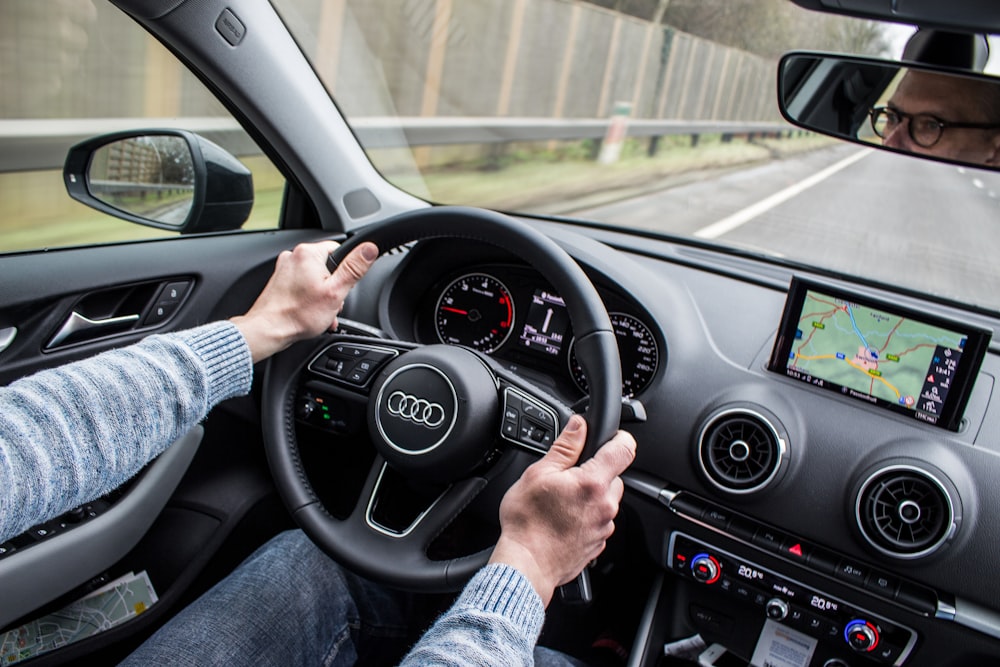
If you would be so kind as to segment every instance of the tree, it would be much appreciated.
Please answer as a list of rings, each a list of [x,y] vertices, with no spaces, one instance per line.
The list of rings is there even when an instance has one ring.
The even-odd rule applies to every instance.
[[[663,22],[680,30],[713,41],[773,59],[788,50],[805,47],[882,56],[888,49],[888,42],[880,25],[875,22],[834,15],[809,12],[785,0],[588,0],[594,4],[648,20],[655,20],[662,13]]]

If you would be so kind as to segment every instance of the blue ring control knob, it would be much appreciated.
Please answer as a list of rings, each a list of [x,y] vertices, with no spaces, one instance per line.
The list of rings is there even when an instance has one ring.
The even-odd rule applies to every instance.
[[[858,652],[869,652],[873,650],[878,643],[879,639],[878,631],[874,625],[861,619],[855,619],[848,623],[844,632],[845,638],[849,646],[854,650]]]
[[[700,553],[692,558],[691,562],[691,566],[692,575],[696,580],[706,584],[712,584],[719,580],[721,573],[721,566],[715,558],[706,553]]]

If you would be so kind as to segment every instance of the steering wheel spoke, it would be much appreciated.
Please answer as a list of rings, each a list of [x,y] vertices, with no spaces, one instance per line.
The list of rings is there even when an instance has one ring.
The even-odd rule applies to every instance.
[[[448,484],[415,483],[390,467],[384,460],[379,457],[372,469],[373,484],[363,503],[359,502],[355,512],[363,512],[363,520],[369,529],[393,539],[404,549],[417,549],[425,553],[433,540],[446,528],[486,485],[487,480],[481,477],[473,477]]]

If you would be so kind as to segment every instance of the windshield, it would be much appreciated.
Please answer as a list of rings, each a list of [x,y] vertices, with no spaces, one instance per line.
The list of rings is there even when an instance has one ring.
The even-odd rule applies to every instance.
[[[798,130],[782,121],[774,94],[778,59],[786,50],[806,48],[898,58],[912,29],[808,12],[784,0],[478,0],[345,1],[280,0],[276,5],[376,165],[395,185],[434,202],[482,206],[507,211],[560,216],[710,243],[885,283],[1000,311],[1000,278],[995,258],[1000,255],[1000,177],[996,173],[918,160],[876,151]]]

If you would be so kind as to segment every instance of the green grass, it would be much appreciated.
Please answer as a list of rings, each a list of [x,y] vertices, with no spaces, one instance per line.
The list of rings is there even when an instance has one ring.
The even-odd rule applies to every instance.
[[[176,233],[127,222],[92,209],[71,199],[62,184],[62,171],[0,173],[0,252],[4,252],[173,237]],[[254,174],[255,198],[252,213],[242,229],[272,229],[277,227],[283,195],[284,179],[264,157],[242,159]]]
[[[545,213],[565,213],[588,204],[670,186],[708,170],[749,165],[789,154],[827,146],[832,140],[811,135],[797,138],[722,141],[720,137],[703,137],[694,148],[688,136],[663,138],[656,156],[648,157],[645,142],[628,140],[617,163],[605,165],[593,160],[594,146],[590,141],[506,146],[483,158],[481,152],[439,152],[438,156],[462,155],[460,160],[440,162],[417,176],[382,167],[397,186],[439,203],[473,205],[504,210]],[[172,237],[177,234],[123,221],[91,209],[70,199],[63,188],[61,170],[0,174],[0,252]],[[272,229],[277,227],[283,195],[284,179],[265,157],[242,158],[254,174],[255,196],[253,211],[242,229]],[[380,156],[376,151],[372,157],[378,166]]]
[[[389,178],[397,185],[411,192],[426,192],[429,199],[439,203],[474,205],[505,210],[552,213],[570,211],[583,202],[601,198],[612,198],[665,187],[703,171],[754,164],[785,155],[828,146],[831,140],[814,136],[779,139],[736,140],[724,142],[718,137],[704,137],[692,148],[689,137],[666,137],[655,156],[648,157],[644,142],[632,141],[627,143],[619,160],[612,164],[601,164],[590,157],[591,149],[581,145],[559,150],[514,147],[497,157],[471,164],[443,165],[425,170],[420,180],[403,176]]]

